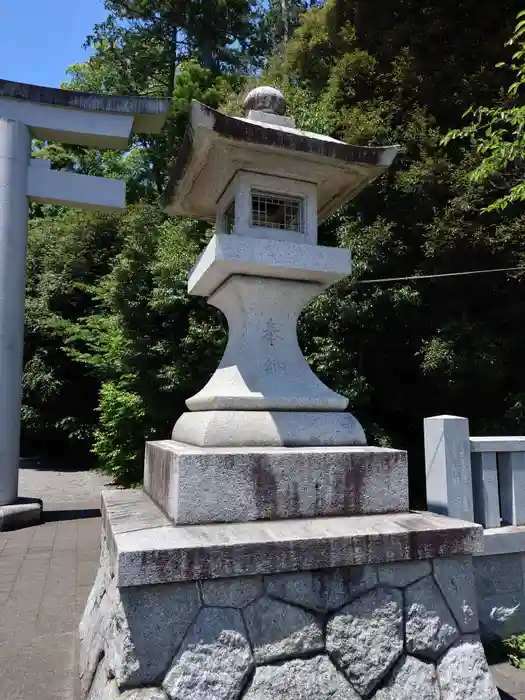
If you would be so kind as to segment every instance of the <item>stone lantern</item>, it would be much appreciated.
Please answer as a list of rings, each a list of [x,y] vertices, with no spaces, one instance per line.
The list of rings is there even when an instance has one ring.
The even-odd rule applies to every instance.
[[[232,118],[194,102],[188,134],[164,199],[166,212],[215,222],[216,233],[189,276],[189,293],[202,296],[226,314],[229,330],[228,346],[217,371],[200,392],[186,401],[190,412],[183,415],[173,429],[173,440],[208,447],[365,445],[367,440],[359,423],[346,409],[349,401],[323,384],[307,364],[298,345],[296,327],[299,314],[312,299],[352,272],[349,251],[317,245],[317,225],[369,184],[390,165],[397,151],[396,147],[376,148],[350,146],[329,137],[297,130],[293,118],[284,116],[285,102],[281,92],[265,87],[252,91],[245,100],[245,119]]]
[[[367,446],[359,422],[345,411],[347,400],[327,388],[310,370],[296,342],[296,318],[309,300],[351,272],[349,252],[317,245],[317,224],[358,193],[391,163],[397,149],[353,147],[330,138],[297,130],[278,91],[262,87],[247,96],[245,118],[230,117],[194,102],[188,130],[163,202],[167,212],[215,222],[216,232],[190,274],[188,290],[224,311],[229,325],[228,344],[219,368],[205,387],[187,402],[189,410],[176,422],[171,439],[146,444],[144,490],[109,491],[102,494],[103,528],[101,565],[80,626],[80,700],[123,700],[131,696],[147,700],[410,700],[415,697],[431,700],[497,700],[498,696],[479,640],[472,557],[483,549],[482,527],[446,516],[409,511],[406,452]]]

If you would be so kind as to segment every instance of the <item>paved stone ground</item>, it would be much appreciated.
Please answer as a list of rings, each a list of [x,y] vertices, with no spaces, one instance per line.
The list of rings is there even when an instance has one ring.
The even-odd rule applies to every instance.
[[[107,478],[91,472],[54,468],[48,465],[25,462],[20,473],[20,496],[43,498],[46,522],[38,526],[0,534],[0,700],[74,700],[75,662],[74,653],[76,629],[97,570],[100,538],[99,496],[101,489],[108,486]],[[525,700],[525,671],[518,671],[504,662],[491,667],[503,700]]]
[[[46,522],[38,526],[0,534],[0,700],[73,700],[75,670],[74,643],[76,628],[96,572],[98,562],[100,530],[99,495],[108,479],[94,473],[68,470],[54,470],[43,465],[36,469],[22,468],[20,472],[20,495],[43,498]],[[25,463],[30,468],[35,464]]]
[[[507,663],[499,663],[490,667],[497,685],[500,690],[501,700],[525,700],[525,671],[516,669]]]

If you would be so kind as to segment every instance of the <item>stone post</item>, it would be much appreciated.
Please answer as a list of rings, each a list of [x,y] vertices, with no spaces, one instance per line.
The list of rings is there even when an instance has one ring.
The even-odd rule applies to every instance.
[[[0,119],[0,506],[12,504],[17,499],[20,428],[21,383],[23,362],[25,267],[28,221],[27,181],[31,139],[29,129],[24,125],[15,121]]]
[[[431,511],[470,521],[474,521],[473,492],[468,418],[444,415],[424,419],[424,430],[427,497],[428,507]]]

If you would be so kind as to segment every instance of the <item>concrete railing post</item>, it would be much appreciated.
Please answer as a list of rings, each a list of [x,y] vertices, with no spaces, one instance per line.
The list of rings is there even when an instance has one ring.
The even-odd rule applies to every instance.
[[[20,429],[21,384],[23,363],[25,268],[28,222],[27,176],[30,157],[31,138],[29,130],[25,125],[15,121],[0,119],[0,506],[14,503],[17,499]]]
[[[428,510],[464,520],[474,521],[474,513],[469,428],[468,418],[444,415],[424,419],[424,430],[427,497]]]

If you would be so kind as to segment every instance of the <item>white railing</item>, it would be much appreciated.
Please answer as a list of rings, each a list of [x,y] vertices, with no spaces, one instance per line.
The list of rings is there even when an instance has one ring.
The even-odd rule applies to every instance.
[[[470,437],[468,419],[454,416],[437,416],[424,420],[427,497],[428,510],[479,523],[485,528],[485,554],[525,551],[525,526],[525,502],[525,437]]]

